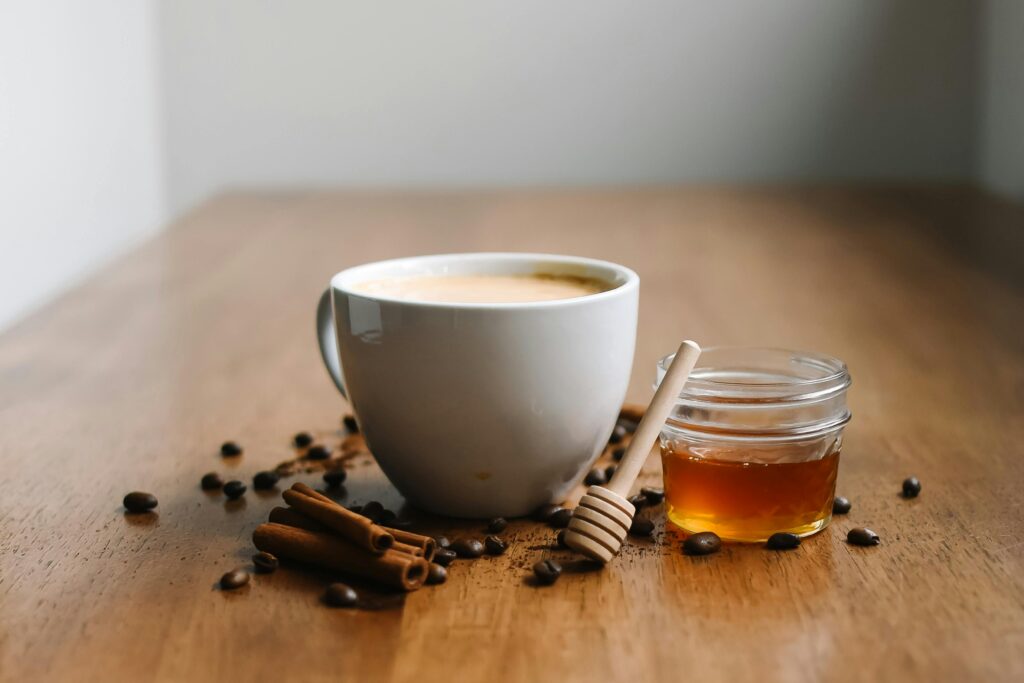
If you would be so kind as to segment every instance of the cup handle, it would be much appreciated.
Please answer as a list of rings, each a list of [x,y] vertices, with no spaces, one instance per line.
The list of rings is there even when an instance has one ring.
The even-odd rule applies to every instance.
[[[335,329],[331,292],[331,288],[327,288],[321,296],[317,308],[316,320],[317,328],[317,335],[320,351],[327,370],[342,395],[347,399],[347,393],[344,387],[342,378],[340,360]]]

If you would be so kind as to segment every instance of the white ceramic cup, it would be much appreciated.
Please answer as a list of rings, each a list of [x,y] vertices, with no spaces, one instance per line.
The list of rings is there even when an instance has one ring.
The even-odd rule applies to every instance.
[[[627,390],[635,345],[639,279],[632,270],[609,262],[569,256],[509,253],[473,253],[402,258],[354,267],[336,274],[319,302],[317,324],[321,352],[331,377],[351,403],[366,441],[385,474],[410,503],[427,511],[450,516],[478,518],[525,515],[541,505],[561,501],[597,457],[608,439]],[[583,276],[603,280],[611,289],[579,298],[519,303],[441,303],[406,300],[355,291],[352,287],[368,280],[421,275],[528,274],[538,273]]]

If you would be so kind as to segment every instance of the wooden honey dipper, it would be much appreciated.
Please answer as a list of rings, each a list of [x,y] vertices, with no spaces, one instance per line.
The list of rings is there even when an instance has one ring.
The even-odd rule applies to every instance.
[[[626,498],[651,450],[701,352],[699,345],[687,339],[680,346],[659,386],[610,482],[605,486],[591,486],[582,498],[574,512],[565,535],[565,543],[571,548],[601,563],[609,562],[619,551],[633,520],[636,509]]]

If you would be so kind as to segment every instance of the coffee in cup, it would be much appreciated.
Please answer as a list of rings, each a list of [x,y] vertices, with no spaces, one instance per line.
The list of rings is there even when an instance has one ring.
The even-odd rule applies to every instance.
[[[629,268],[595,259],[537,254],[456,254],[398,259],[353,267],[334,276],[318,307],[317,324],[323,359],[338,388],[348,397],[367,443],[385,474],[410,503],[428,511],[451,516],[481,518],[524,515],[546,503],[562,501],[602,451],[613,428],[629,383],[636,332],[639,279]]]

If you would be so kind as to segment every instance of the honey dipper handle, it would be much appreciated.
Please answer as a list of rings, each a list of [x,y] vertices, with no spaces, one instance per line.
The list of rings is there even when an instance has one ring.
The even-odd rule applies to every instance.
[[[627,496],[642,468],[688,377],[700,356],[701,350],[699,344],[687,339],[679,347],[670,366],[660,384],[609,484],[605,488],[623,497]]]

